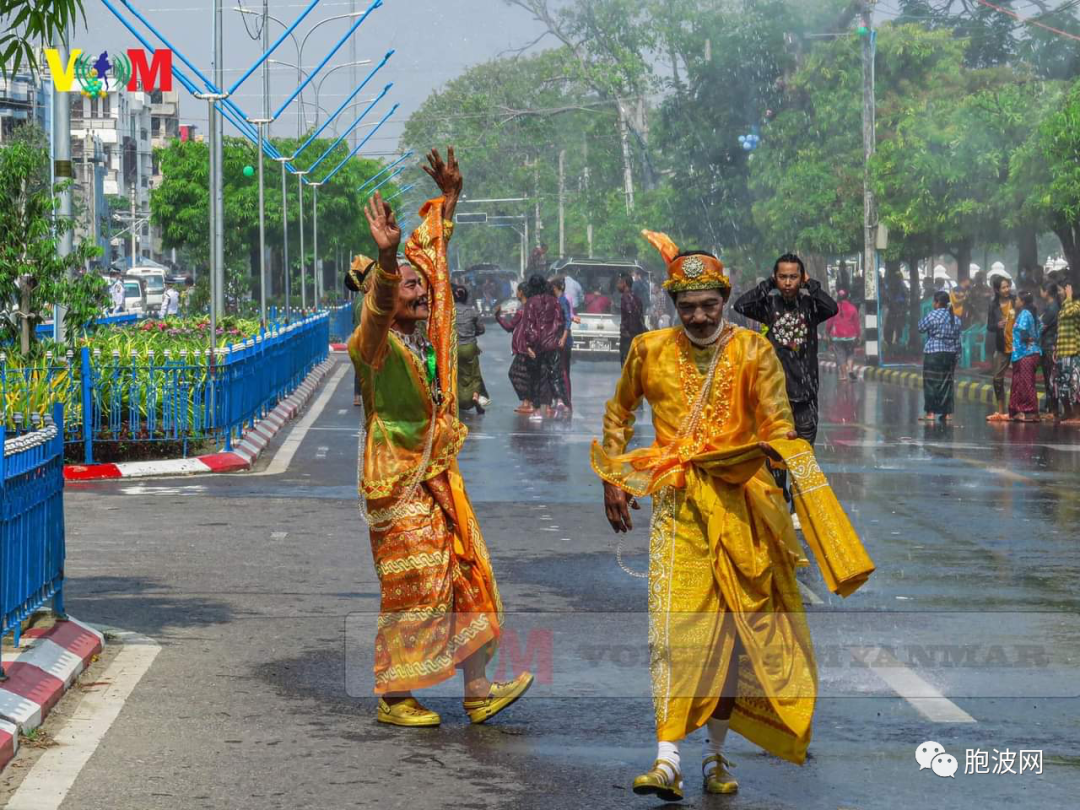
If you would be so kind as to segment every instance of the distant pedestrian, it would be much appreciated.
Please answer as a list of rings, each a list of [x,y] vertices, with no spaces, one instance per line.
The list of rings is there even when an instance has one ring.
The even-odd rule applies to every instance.
[[[638,296],[642,303],[643,307],[643,316],[645,317],[647,326],[652,303],[651,298],[651,286],[648,278],[642,269],[638,268],[632,272],[634,294]]]
[[[564,321],[564,332],[560,342],[560,349],[564,387],[566,412],[572,412],[572,396],[571,369],[573,342],[572,327],[574,323],[580,323],[580,319],[576,314],[572,303],[569,298],[566,280],[562,278],[557,278],[551,283],[563,311]]]
[[[585,295],[582,286],[571,275],[567,274],[563,276],[565,284],[565,293],[573,309],[576,310],[583,305]]]
[[[860,328],[858,311],[849,299],[847,290],[841,289],[837,291],[838,312],[837,316],[829,320],[826,327],[826,333],[833,344],[838,374],[841,381],[855,380],[854,363],[854,351]]]
[[[601,283],[597,282],[593,290],[585,295],[584,302],[585,312],[589,314],[610,314],[612,303],[610,298],[605,294]]]
[[[1016,299],[1011,290],[1011,282],[1003,276],[994,276],[993,284],[994,296],[989,305],[987,321],[987,348],[993,352],[992,367],[993,378],[992,382],[997,410],[987,417],[987,421],[1008,421],[1009,417],[1006,406],[1005,393],[1005,376],[1009,369],[1012,361],[1013,341],[1013,328],[1016,317]]]
[[[509,378],[520,403],[515,412],[521,414],[532,414],[534,409],[532,399],[532,384],[530,374],[529,359],[523,327],[523,312],[525,300],[525,283],[518,285],[516,294],[519,304],[517,311],[511,316],[506,316],[502,313],[500,305],[496,305],[494,312],[497,323],[507,331],[512,333],[512,340],[511,344],[513,357],[508,374]]]
[[[1058,402],[1062,410],[1063,424],[1074,425],[1080,424],[1080,300],[1074,300],[1072,283],[1065,283],[1064,288],[1064,299],[1059,312],[1055,367],[1056,375],[1056,386]]]
[[[737,312],[768,327],[767,335],[775,350],[785,371],[787,392],[798,437],[813,445],[818,432],[818,326],[838,314],[838,305],[822,288],[820,282],[810,278],[800,257],[786,253],[775,262],[772,276],[741,296],[733,306]],[[772,471],[778,486],[784,489],[786,499],[791,502],[785,469],[775,467]]]
[[[160,317],[163,319],[179,314],[179,308],[180,296],[172,279],[167,277],[165,283],[166,288],[164,293],[160,310]]]
[[[1019,300],[1021,307],[1017,315],[1013,329],[1012,360],[1013,372],[1009,403],[1009,417],[1014,421],[1038,421],[1038,396],[1035,381],[1036,371],[1041,359],[1041,351],[1039,342],[1041,329],[1034,303],[1034,294],[1028,290],[1020,294]]]
[[[646,331],[645,317],[643,304],[640,298],[634,291],[634,281],[630,275],[623,273],[617,283],[617,289],[620,294],[620,310],[621,314],[620,327],[620,364],[624,364],[633,340],[638,335]]]
[[[457,388],[459,410],[468,410],[474,408],[478,414],[484,414],[488,400],[481,370],[480,358],[481,352],[477,338],[485,332],[485,326],[481,323],[479,311],[469,303],[469,295],[466,288],[456,284],[453,288],[456,314],[458,372]]]
[[[1046,394],[1046,409],[1043,419],[1056,419],[1058,415],[1058,406],[1056,393],[1055,350],[1058,332],[1058,323],[1061,304],[1061,292],[1059,287],[1054,281],[1044,281],[1040,293],[1046,305],[1040,319],[1042,328],[1040,341],[1041,363]]]
[[[931,422],[940,417],[948,423],[954,410],[954,378],[957,359],[960,350],[961,318],[955,314],[948,292],[940,291],[935,294],[933,309],[922,318],[918,325],[918,331],[928,336],[924,349],[923,384],[924,394],[924,416],[920,419]]]
[[[125,307],[125,287],[119,270],[113,269],[109,271],[110,281],[108,286],[111,303],[111,312],[115,314],[124,311]]]
[[[525,291],[526,299],[523,308],[523,329],[531,389],[531,399],[534,410],[530,418],[535,420],[555,415],[556,410],[565,411],[566,396],[563,384],[561,351],[559,343],[564,331],[563,311],[549,284],[541,274],[534,274],[527,283]]]

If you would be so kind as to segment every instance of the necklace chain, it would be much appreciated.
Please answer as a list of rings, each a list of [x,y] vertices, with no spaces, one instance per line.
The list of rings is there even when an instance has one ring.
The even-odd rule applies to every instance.
[[[736,330],[732,328],[725,321],[721,321],[720,327],[714,337],[710,339],[706,345],[717,344],[709,367],[690,413],[680,429],[679,441],[685,440],[695,435],[704,407],[709,395],[719,362],[725,351],[728,343]],[[635,578],[648,579],[648,572],[638,572],[631,569],[623,560],[623,548],[624,538],[620,537],[616,550],[617,563],[624,572]],[[689,340],[690,335],[684,331]]]

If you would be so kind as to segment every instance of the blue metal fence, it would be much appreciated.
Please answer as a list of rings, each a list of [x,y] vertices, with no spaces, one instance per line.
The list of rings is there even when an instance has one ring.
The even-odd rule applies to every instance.
[[[345,343],[354,331],[353,316],[353,307],[352,303],[330,308],[331,321],[330,326],[330,341],[334,343]]]
[[[0,424],[0,441],[4,449],[0,462],[0,618],[0,637],[13,632],[16,645],[20,642],[21,622],[51,599],[55,612],[63,614],[63,574],[65,551],[63,500],[63,406],[57,402],[50,419],[37,430],[13,436]]]
[[[119,314],[104,316],[95,320],[94,323],[100,326],[110,326],[134,324],[141,320],[144,316],[137,313],[121,313]],[[36,326],[35,331],[38,337],[43,337],[52,338],[54,334],[54,323],[43,323]]]
[[[84,463],[94,462],[94,446],[109,442],[141,443],[170,441],[182,443],[185,455],[191,442],[214,441],[228,450],[249,426],[297,388],[308,373],[328,356],[330,313],[321,313],[287,325],[274,325],[259,336],[215,352],[203,351],[121,356],[117,350],[111,357],[84,347],[77,356],[70,352],[62,359],[49,354],[36,366],[12,368],[0,352],[0,395],[7,424],[18,431],[28,425],[32,416],[47,411],[56,401],[65,405],[64,436],[66,443],[81,443]]]

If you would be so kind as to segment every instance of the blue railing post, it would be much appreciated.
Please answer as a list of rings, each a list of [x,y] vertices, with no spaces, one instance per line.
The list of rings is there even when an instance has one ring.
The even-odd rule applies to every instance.
[[[62,470],[64,447],[64,408],[63,403],[54,403],[53,412],[53,419],[57,432],[51,447],[47,453],[51,456],[59,456],[61,465],[61,476],[59,512],[59,523],[61,534],[63,530],[63,493]],[[59,569],[61,573],[53,599],[53,612],[58,619],[67,619],[64,602],[64,578],[63,574],[64,568],[65,545],[62,540],[59,550]]]
[[[93,438],[92,397],[93,375],[91,362],[90,348],[84,346],[81,350],[82,411],[84,452],[84,463],[88,465],[93,463]]]

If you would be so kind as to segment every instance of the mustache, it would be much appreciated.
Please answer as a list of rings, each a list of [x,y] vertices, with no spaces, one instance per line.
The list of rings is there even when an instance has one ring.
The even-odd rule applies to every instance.
[[[409,306],[413,309],[416,309],[422,306],[428,306],[429,301],[427,296],[421,296],[412,302]]]

